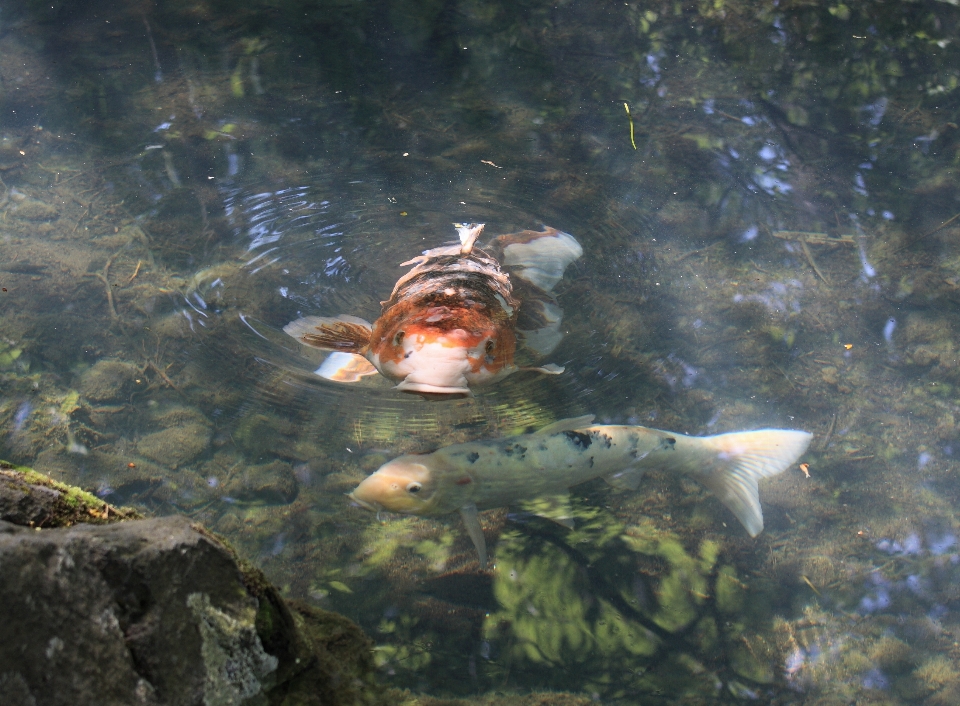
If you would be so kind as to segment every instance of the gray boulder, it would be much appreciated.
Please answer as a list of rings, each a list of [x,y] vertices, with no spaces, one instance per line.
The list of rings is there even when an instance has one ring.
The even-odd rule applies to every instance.
[[[371,642],[355,624],[342,616],[296,602],[287,603],[259,570],[237,558],[232,550],[200,526],[181,516],[141,520],[133,510],[113,507],[83,491],[0,461],[0,706],[118,705],[155,704],[159,706],[381,706],[398,702],[376,683]]]
[[[9,697],[16,693],[18,704],[215,704],[268,703],[262,693],[272,686],[279,659],[266,653],[254,626],[259,602],[246,589],[235,561],[220,544],[197,531],[185,517],[169,517],[101,526],[79,525],[64,529],[38,531],[0,522],[0,613],[6,639],[0,641],[0,683]]]

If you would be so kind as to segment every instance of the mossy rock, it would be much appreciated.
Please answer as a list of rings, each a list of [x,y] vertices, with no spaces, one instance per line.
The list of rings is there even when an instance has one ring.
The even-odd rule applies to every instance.
[[[256,504],[277,505],[289,504],[295,500],[299,492],[299,484],[289,463],[277,460],[270,463],[248,466],[231,477],[224,487],[225,494],[238,501]]]
[[[272,458],[276,456],[278,445],[286,445],[299,434],[297,427],[289,421],[261,412],[257,412],[245,416],[234,429],[231,435],[235,443],[246,452],[248,456],[255,460],[264,457]],[[310,447],[302,450],[307,453],[295,453],[297,457],[311,456],[316,454],[320,447]],[[286,457],[291,453],[284,453]]]
[[[0,461],[0,519],[19,525],[37,527],[67,527],[78,523],[105,524],[127,519],[138,519],[143,517],[133,509],[115,507],[80,489],[60,483],[30,469]]]
[[[210,443],[211,433],[209,427],[203,424],[192,423],[181,426],[176,426],[146,435],[137,442],[137,450],[139,454],[156,462],[174,468],[188,464],[195,459],[207,449]]]
[[[135,387],[142,374],[134,365],[116,360],[100,360],[81,375],[79,391],[86,400],[98,403],[120,401],[126,399]]]
[[[243,559],[221,538],[197,525],[198,530],[212,537],[225,546],[238,563],[246,590],[258,599],[259,607],[256,618],[256,630],[266,652],[279,658],[275,684],[267,693],[269,706],[376,706],[397,703],[385,695],[384,688],[377,683],[372,642],[354,622],[339,614],[319,609],[298,601],[285,601],[262,571]]]
[[[227,565],[233,561],[249,601],[255,597],[255,616],[251,613],[252,625],[263,647],[257,653],[271,662],[269,679],[264,678],[265,698],[257,702],[274,706],[322,705],[327,706],[380,706],[396,702],[385,698],[383,689],[377,684],[372,642],[355,623],[340,615],[295,602],[287,603],[260,570],[239,558],[234,550],[219,537],[197,524],[190,523],[189,528],[211,540],[216,552],[224,552]],[[30,469],[0,461],[0,519],[23,525],[41,527],[32,517],[42,518],[42,527],[66,527],[79,522],[101,524],[142,517],[134,511],[116,508],[81,490],[54,481]],[[195,599],[209,603],[209,585],[204,593],[192,593]],[[220,586],[225,595],[236,597],[229,587]],[[32,504],[23,502],[24,497],[33,498]],[[226,614],[217,612],[213,617],[219,619]],[[164,521],[184,521],[167,517]]]

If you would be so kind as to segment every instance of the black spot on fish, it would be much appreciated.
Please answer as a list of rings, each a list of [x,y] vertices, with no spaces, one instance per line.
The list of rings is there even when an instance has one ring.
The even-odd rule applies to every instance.
[[[527,448],[519,444],[509,444],[504,447],[505,454],[509,455],[513,455],[515,452],[520,458],[524,458]]]
[[[563,432],[565,436],[569,439],[574,446],[581,450],[585,450],[591,445],[592,441],[590,434],[571,430]]]
[[[671,450],[674,450],[675,448],[676,439],[672,437],[668,437],[664,439],[664,445]]]
[[[475,452],[471,452],[471,453],[467,455],[467,459],[471,464],[476,462],[479,458],[479,453]]]
[[[611,448],[612,444],[612,437],[602,432],[597,431],[593,431],[589,433],[592,438],[601,442],[605,448]]]
[[[589,467],[592,468],[593,468],[594,464],[594,458],[592,455],[589,459]]]

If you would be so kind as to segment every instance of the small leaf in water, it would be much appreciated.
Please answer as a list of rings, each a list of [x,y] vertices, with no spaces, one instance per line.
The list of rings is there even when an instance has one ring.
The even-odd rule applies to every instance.
[[[60,409],[61,414],[68,416],[79,408],[79,393],[75,390],[71,390],[66,396],[61,404]]]
[[[351,594],[354,592],[347,585],[342,582],[338,581],[330,581],[328,585],[333,589],[340,592],[345,593]]]

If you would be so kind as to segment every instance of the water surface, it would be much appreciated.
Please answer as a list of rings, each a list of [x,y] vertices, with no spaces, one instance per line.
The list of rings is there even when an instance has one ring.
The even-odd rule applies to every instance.
[[[950,2],[806,3],[409,3],[383,2],[3,4],[0,8],[0,456],[152,513],[185,513],[221,532],[291,596],[347,614],[374,638],[385,682],[439,696],[569,690],[608,703],[956,703],[960,695],[957,598],[958,302],[960,295],[957,7]],[[382,377],[342,386],[313,374],[323,356],[302,351],[281,329],[296,316],[350,314],[374,320],[408,259],[453,237],[453,223],[475,221],[494,234],[549,225],[574,234],[585,250],[555,290],[565,313],[565,339],[549,359],[567,368],[561,377],[518,374],[465,400],[438,403],[398,395]],[[726,509],[693,482],[652,473],[634,495],[591,482],[574,490],[574,531],[514,508],[482,516],[495,566],[483,573],[458,519],[375,518],[343,495],[388,458],[449,443],[517,433],[580,414],[696,435],[766,427],[802,428],[816,434],[803,471],[795,467],[760,488],[767,529],[752,541]]]

